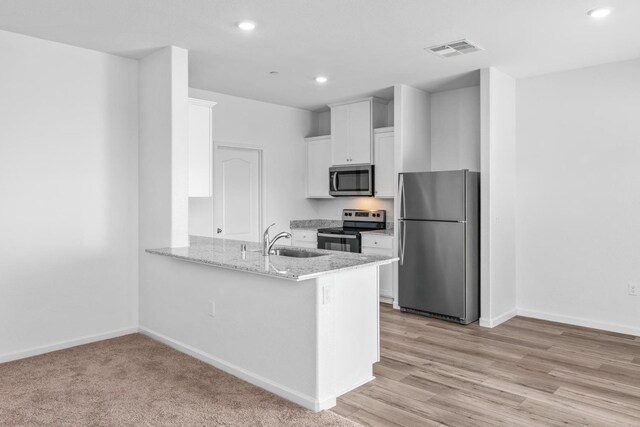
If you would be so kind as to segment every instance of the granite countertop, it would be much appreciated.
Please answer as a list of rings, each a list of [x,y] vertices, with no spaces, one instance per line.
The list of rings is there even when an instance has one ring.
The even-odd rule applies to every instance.
[[[342,227],[342,220],[314,219],[310,219],[308,220],[294,220],[290,221],[290,230],[315,230],[322,228]],[[386,229],[380,230],[361,231],[361,233],[389,236],[394,236],[394,222],[386,222]]]
[[[355,253],[341,252],[276,245],[274,248],[284,248],[324,254],[318,257],[298,258],[271,255],[263,258],[261,244],[253,242],[193,236],[189,247],[146,249],[147,253],[172,257],[177,259],[256,274],[264,275],[296,281],[306,280],[341,271],[355,269],[363,267],[387,264],[397,261],[395,257],[378,256]],[[247,244],[246,257],[242,258],[240,244]]]
[[[297,229],[304,230],[316,230],[320,228],[327,228],[342,227],[342,220],[315,219],[310,219],[308,220],[294,220],[290,221],[290,229],[293,230]]]
[[[366,234],[379,235],[393,237],[394,235],[394,229],[392,228],[386,228],[388,229],[379,230],[361,231],[361,234]]]

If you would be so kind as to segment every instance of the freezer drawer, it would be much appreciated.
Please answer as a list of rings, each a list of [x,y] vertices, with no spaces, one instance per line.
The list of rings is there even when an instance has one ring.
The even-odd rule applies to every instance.
[[[400,174],[400,219],[461,221],[466,220],[465,206],[467,170],[452,171],[405,173]]]
[[[466,315],[466,294],[465,279],[466,273],[465,238],[466,224],[457,222],[420,221],[402,220],[400,226],[399,303],[400,307],[463,319]]]

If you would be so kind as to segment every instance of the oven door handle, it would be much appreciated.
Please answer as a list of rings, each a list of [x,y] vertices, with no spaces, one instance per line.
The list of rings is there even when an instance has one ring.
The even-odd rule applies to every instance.
[[[317,236],[320,237],[334,238],[341,239],[357,239],[358,237],[359,236],[349,235],[348,235],[328,234],[324,233],[317,233]]]

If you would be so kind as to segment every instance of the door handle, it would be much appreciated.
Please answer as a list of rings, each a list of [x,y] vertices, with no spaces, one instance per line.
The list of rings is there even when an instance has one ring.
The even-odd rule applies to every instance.
[[[331,234],[321,233],[317,233],[317,237],[322,237],[338,239],[357,239],[358,237],[354,235],[347,235]]]
[[[400,263],[401,267],[403,265],[404,257],[405,246],[406,234],[406,227],[404,223],[404,221],[400,220],[399,223],[401,229],[400,238],[401,238],[400,245]]]
[[[217,234],[219,234],[223,231],[222,230],[221,228],[217,228]]]
[[[406,209],[405,208],[404,186],[404,178],[403,174],[399,174],[399,181],[400,211],[400,218],[404,218]]]

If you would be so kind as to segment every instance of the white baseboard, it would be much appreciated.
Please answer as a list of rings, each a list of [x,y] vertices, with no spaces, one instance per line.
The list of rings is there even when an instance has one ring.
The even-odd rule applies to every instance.
[[[12,361],[35,356],[51,352],[65,349],[77,346],[122,336],[138,332],[138,327],[131,327],[111,331],[99,334],[87,336],[55,343],[10,353],[0,355],[0,363]]]
[[[371,381],[375,380],[376,376],[370,376],[362,381],[346,388],[338,393],[337,392],[337,396],[341,396],[361,386],[370,382]]]
[[[189,355],[193,357],[241,379],[309,409],[317,412],[335,406],[336,402],[335,396],[321,400],[316,399],[311,396],[301,393],[242,368],[204,352],[191,346],[180,342],[145,327],[139,327],[140,333],[165,344],[181,352]]]
[[[617,324],[597,321],[581,318],[531,310],[523,309],[517,309],[519,316],[527,317],[578,326],[585,327],[618,333],[630,335],[640,336],[640,328]]]
[[[479,323],[481,327],[493,328],[503,323],[516,316],[518,313],[516,309],[513,309],[503,314],[490,319],[486,318],[480,318]]]
[[[394,299],[392,297],[388,297],[381,295],[379,297],[379,302],[387,304],[392,304],[394,303]]]

